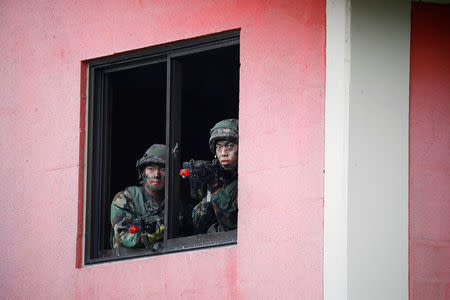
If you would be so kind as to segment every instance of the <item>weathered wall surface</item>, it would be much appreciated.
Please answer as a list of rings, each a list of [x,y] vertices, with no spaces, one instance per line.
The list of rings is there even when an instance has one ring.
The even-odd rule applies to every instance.
[[[450,62],[449,58],[450,48],[450,4],[444,5],[414,3],[412,9],[411,56],[411,94],[410,117],[410,275],[410,299],[450,299],[450,292],[450,163],[449,157],[450,141]]]
[[[0,138],[0,191],[2,196],[0,214],[0,289],[2,298],[27,299],[104,299],[161,297],[170,299],[235,298],[247,299],[264,298],[322,299],[323,209],[324,88],[325,1],[199,1],[140,1],[1,1],[0,6]],[[239,228],[237,246],[174,254],[75,269],[77,245],[80,131],[80,95],[81,61],[115,53],[208,34],[241,27],[240,127]]]

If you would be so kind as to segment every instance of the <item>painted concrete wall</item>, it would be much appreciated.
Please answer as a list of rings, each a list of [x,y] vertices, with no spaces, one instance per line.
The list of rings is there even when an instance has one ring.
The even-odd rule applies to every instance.
[[[439,300],[450,299],[450,162],[449,158],[450,140],[450,63],[449,55],[450,51],[450,4],[444,5],[414,3],[412,7],[411,54],[410,154],[410,273],[410,299],[416,300],[423,299],[434,299]]]
[[[2,298],[27,299],[117,299],[122,297],[203,299],[208,298],[262,298],[322,299],[324,106],[325,26],[325,1],[298,1],[160,1],[134,1],[4,1],[0,3],[0,136],[0,190],[1,194],[0,225],[0,291]],[[239,225],[237,246],[174,254],[75,269],[77,247],[80,129],[80,95],[81,61],[114,53],[217,32],[241,27],[240,135]]]

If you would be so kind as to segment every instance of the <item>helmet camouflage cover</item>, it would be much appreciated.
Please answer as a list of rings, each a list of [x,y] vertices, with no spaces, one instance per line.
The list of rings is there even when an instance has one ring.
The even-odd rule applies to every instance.
[[[210,134],[209,145],[210,149],[213,154],[215,153],[215,143],[219,140],[228,140],[235,143],[238,143],[238,135],[239,131],[238,126],[238,119],[227,119],[219,122],[210,130]]]
[[[163,165],[165,165],[165,158],[166,146],[161,144],[154,144],[144,153],[143,157],[136,161],[136,168],[137,168],[139,172],[142,168],[142,167],[148,164],[153,163]]]

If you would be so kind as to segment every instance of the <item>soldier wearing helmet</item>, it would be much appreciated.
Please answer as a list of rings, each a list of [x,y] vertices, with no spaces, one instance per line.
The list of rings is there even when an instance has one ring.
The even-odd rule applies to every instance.
[[[225,231],[232,230],[237,228],[237,215],[238,211],[237,196],[238,154],[238,119],[227,119],[217,123],[210,131],[209,147],[223,170],[218,176],[208,183],[208,195],[198,204],[193,208],[192,217],[194,226],[199,233]]]
[[[153,144],[136,163],[140,186],[133,186],[129,187],[115,195],[111,204],[111,212],[110,216],[112,225],[111,242],[113,248],[126,247],[144,247],[156,249],[158,245],[158,241],[162,240],[164,231],[164,198],[165,176],[165,145],[159,144]],[[150,220],[154,230],[148,231],[141,231],[134,234],[129,232],[129,228],[133,225],[133,221],[140,217],[144,217],[146,221]]]

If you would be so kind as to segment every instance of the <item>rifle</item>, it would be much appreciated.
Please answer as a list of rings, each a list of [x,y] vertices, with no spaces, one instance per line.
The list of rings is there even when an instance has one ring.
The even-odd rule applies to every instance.
[[[157,242],[162,240],[164,235],[164,229],[163,218],[156,215],[152,216],[142,216],[131,220],[130,222],[132,226],[127,230],[132,234],[135,234],[141,231],[141,239],[144,244],[146,248],[155,250],[160,246]]]
[[[184,168],[180,170],[180,175],[184,178],[188,178],[190,185],[190,193],[192,198],[199,200],[206,196],[207,192],[207,185],[216,182],[221,176],[223,172],[223,169],[220,165],[217,159],[211,161],[199,160],[195,161],[191,159],[189,162],[183,162],[182,167]]]
[[[156,215],[152,216],[143,216],[133,219],[130,221],[130,225],[133,225],[127,230],[131,233],[134,234],[139,232],[146,233],[153,233],[158,230],[163,223],[163,218],[160,217]]]

